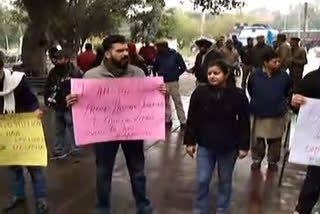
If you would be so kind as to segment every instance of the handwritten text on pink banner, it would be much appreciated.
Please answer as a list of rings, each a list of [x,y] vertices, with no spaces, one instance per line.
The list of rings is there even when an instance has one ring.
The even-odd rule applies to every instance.
[[[102,142],[125,140],[165,139],[165,101],[164,96],[158,89],[163,82],[162,78],[156,77],[154,78],[130,78],[108,79],[72,79],[72,94],[79,94],[79,102],[72,107],[75,137],[77,145],[83,145]]]

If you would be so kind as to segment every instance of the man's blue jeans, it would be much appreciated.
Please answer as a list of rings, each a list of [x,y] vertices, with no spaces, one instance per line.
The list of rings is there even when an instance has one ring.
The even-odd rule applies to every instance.
[[[30,174],[32,180],[32,184],[34,193],[36,199],[41,199],[46,197],[47,193],[46,178],[45,173],[45,169],[44,167],[34,166],[27,166],[26,168]],[[25,191],[25,180],[23,168],[22,166],[11,166],[9,168],[11,176],[12,186],[14,196],[20,199],[25,199],[26,196]]]
[[[218,168],[218,176],[219,180],[218,185],[218,193],[217,210],[222,213],[226,213],[230,207],[230,203],[232,187],[232,176],[235,164],[238,154],[237,150],[232,151],[228,153],[221,154],[217,154],[212,150],[205,147],[199,146],[198,150],[197,159],[197,191],[196,195],[195,204],[194,214],[210,214],[209,205],[209,193],[212,176],[216,164],[217,162]]]
[[[56,136],[57,138],[54,147],[54,154],[57,155],[62,155],[78,149],[78,148],[75,144],[74,132],[73,127],[72,114],[70,110],[66,110],[68,111],[57,111],[55,112],[56,122]]]
[[[100,144],[95,145],[96,162],[97,172],[96,188],[97,194],[97,199],[96,214],[111,214],[111,192],[112,174],[114,166],[116,155],[120,145],[121,145],[125,158],[131,181],[132,191],[136,202],[137,214],[151,214],[153,210],[150,202],[146,195],[146,178],[144,172],[145,162],[143,145],[143,141],[127,141],[123,142],[108,142]]]

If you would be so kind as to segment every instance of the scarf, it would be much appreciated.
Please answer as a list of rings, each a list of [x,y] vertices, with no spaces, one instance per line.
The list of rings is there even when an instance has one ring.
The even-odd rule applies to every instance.
[[[14,90],[17,88],[21,81],[25,73],[17,72],[10,73],[12,72],[6,69],[3,69],[4,74],[3,87],[3,91],[0,91],[0,96],[4,97],[4,104],[3,111],[4,115],[6,113],[12,114],[15,113],[15,103]]]

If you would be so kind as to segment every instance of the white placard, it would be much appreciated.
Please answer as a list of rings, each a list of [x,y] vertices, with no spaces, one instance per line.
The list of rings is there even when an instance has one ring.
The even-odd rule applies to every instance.
[[[301,107],[300,110],[295,130],[292,141],[290,153],[289,162],[294,163],[306,165],[320,166],[320,100],[308,98],[306,104]]]

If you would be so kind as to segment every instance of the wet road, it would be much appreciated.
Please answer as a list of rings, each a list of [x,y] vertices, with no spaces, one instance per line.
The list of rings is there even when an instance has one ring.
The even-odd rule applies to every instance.
[[[172,129],[167,130],[167,141],[145,142],[146,170],[149,196],[158,214],[192,214],[192,204],[195,188],[195,179],[196,165],[195,161],[186,155],[182,142],[183,132],[178,127],[178,123],[175,119]],[[232,205],[231,214],[285,214],[292,213],[295,206],[304,176],[304,167],[300,167],[289,164],[286,170],[282,188],[278,188],[278,173],[267,173],[265,165],[260,172],[250,173],[250,158],[245,159],[237,162],[234,174]],[[95,196],[95,169],[94,156],[90,147],[86,147],[84,154],[80,157],[70,157],[64,160],[50,162],[48,168],[48,183],[50,214],[94,214]],[[131,192],[130,182],[123,155],[119,151],[113,176],[112,205],[114,214],[135,214],[135,206]],[[9,184],[9,177],[6,167],[0,167],[0,209],[8,202],[10,193]],[[194,78],[186,73],[181,80],[183,99],[186,107],[194,85]],[[49,148],[53,144],[54,138],[52,115],[47,111],[45,118],[45,129]],[[18,208],[13,214],[33,214],[33,200],[30,182],[27,184],[28,202],[25,207]],[[216,201],[217,179],[215,176],[211,186],[212,194],[212,209],[214,210]]]

